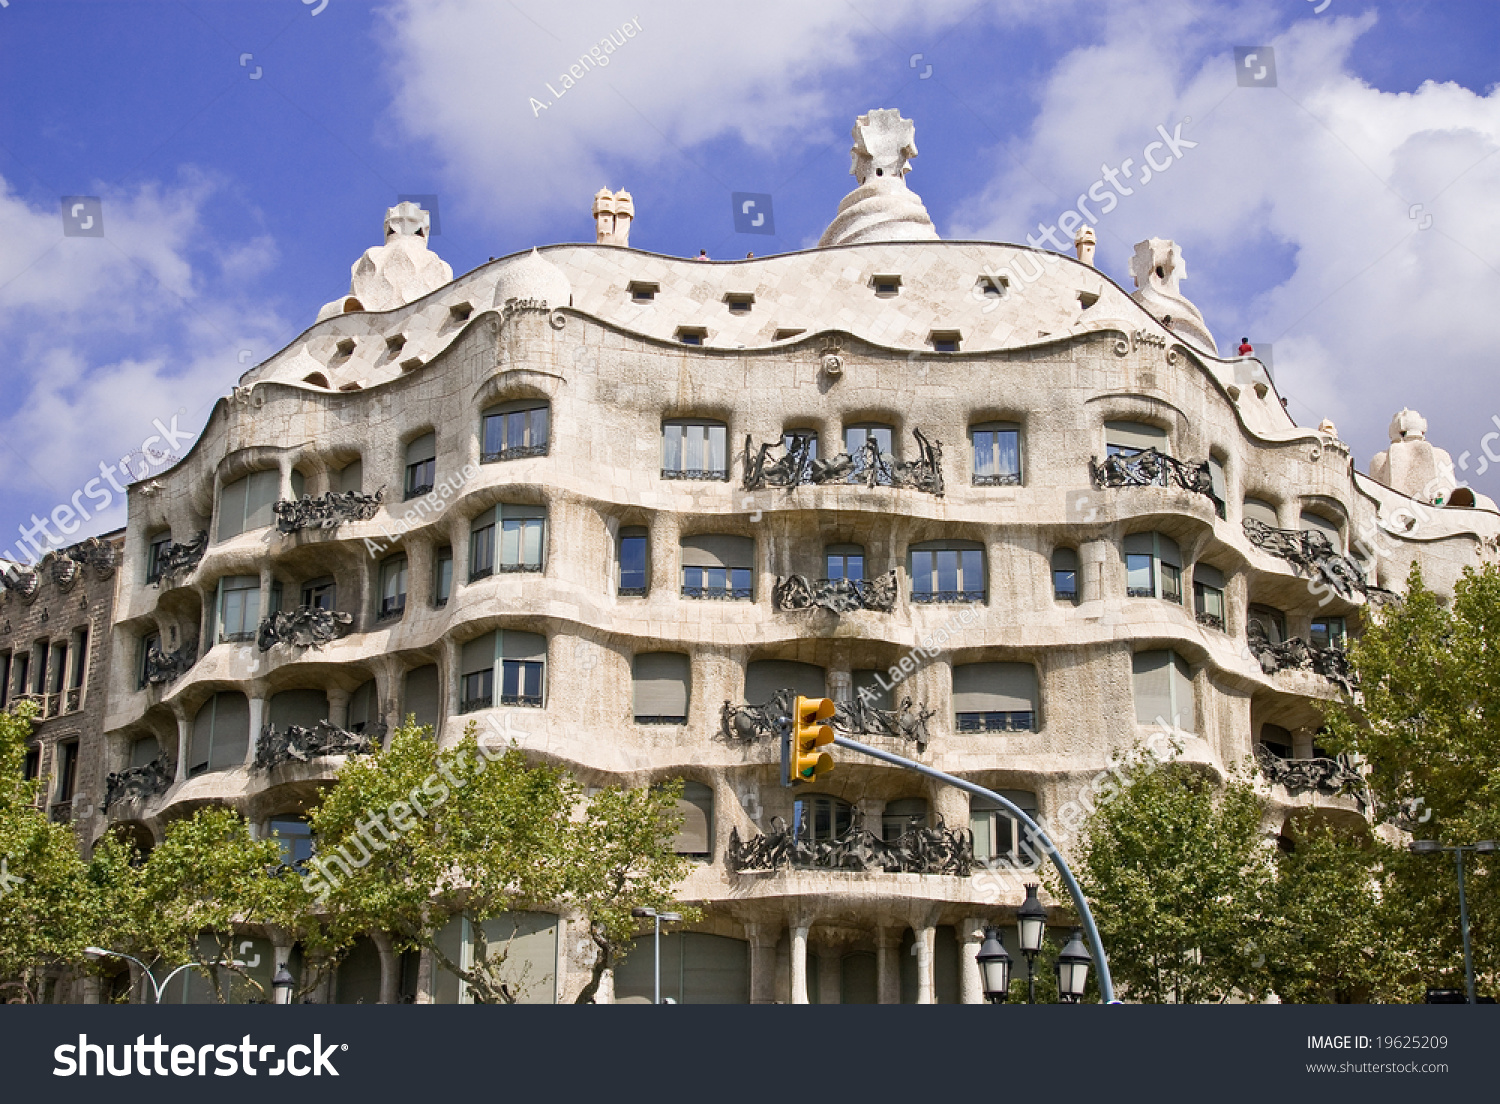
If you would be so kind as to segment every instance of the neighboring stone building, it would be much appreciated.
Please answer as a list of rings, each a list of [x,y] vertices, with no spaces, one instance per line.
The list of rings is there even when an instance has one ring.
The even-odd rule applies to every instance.
[[[704,908],[702,924],[665,940],[667,991],[681,1001],[977,1001],[979,927],[1011,918],[1027,879],[977,865],[1026,855],[1013,821],[958,792],[845,753],[820,785],[784,790],[766,705],[782,690],[837,699],[843,728],[1004,792],[1069,834],[1081,792],[1119,752],[1169,726],[1188,760],[1220,773],[1258,754],[1275,834],[1296,834],[1296,815],[1363,819],[1356,776],[1317,751],[1318,707],[1347,679],[1341,644],[1416,559],[1439,590],[1495,547],[1500,521],[1492,508],[1433,508],[1357,473],[1334,434],[1294,426],[1258,361],[1219,357],[1202,317],[1180,293],[1181,249],[1157,238],[1136,248],[1134,296],[1084,261],[1020,246],[939,240],[905,178],[915,147],[907,121],[874,111],[856,129],[855,190],[820,249],[707,265],[622,247],[634,205],[606,189],[593,198],[599,243],[553,246],[500,259],[451,281],[427,248],[422,212],[395,207],[345,297],[281,351],[243,376],[183,461],[131,495],[113,630],[105,771],[124,772],[108,820],[146,843],[173,817],[211,801],[233,805],[299,855],[311,847],[298,816],[343,762],[413,713],[449,744],[474,720],[484,736],[566,764],[588,785],[688,779],[681,849],[701,858],[681,893]],[[534,912],[498,923],[531,970],[527,1000],[571,1000],[585,982],[592,953],[568,916]],[[374,1000],[381,955],[363,944],[325,998]],[[409,958],[399,988],[412,1000],[461,1000],[457,978]],[[648,995],[652,952],[645,941],[612,981],[616,1000]]]

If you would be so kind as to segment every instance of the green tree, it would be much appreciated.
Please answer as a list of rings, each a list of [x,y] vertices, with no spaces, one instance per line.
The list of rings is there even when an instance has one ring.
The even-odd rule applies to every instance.
[[[1451,603],[1426,587],[1419,569],[1413,564],[1404,598],[1376,614],[1348,650],[1360,687],[1359,701],[1328,706],[1326,746],[1359,755],[1367,765],[1377,820],[1393,822],[1418,837],[1460,844],[1500,837],[1500,619],[1500,568],[1467,569],[1457,582]],[[1411,993],[1428,984],[1463,985],[1455,869],[1450,856],[1387,856],[1388,895],[1402,904],[1389,935],[1414,955],[1407,981]],[[1495,856],[1466,856],[1476,971],[1483,986],[1492,990],[1500,983],[1500,893]]]
[[[1150,1003],[1223,1001],[1236,994],[1254,998],[1266,991],[1270,977],[1255,947],[1270,944],[1273,932],[1266,919],[1273,896],[1273,870],[1260,833],[1261,801],[1248,780],[1235,776],[1222,786],[1199,769],[1175,761],[1161,762],[1144,753],[1128,761],[1129,773],[1119,793],[1101,802],[1085,823],[1076,854],[1075,873],[1094,911],[1115,981],[1126,998]],[[1063,892],[1053,873],[1053,893]]]

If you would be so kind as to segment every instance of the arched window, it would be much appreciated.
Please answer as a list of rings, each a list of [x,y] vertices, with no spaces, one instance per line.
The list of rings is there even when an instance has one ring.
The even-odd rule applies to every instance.
[[[754,542],[751,538],[718,534],[707,534],[681,538],[682,597],[692,599],[753,600]]]
[[[189,752],[189,776],[244,766],[249,746],[249,715],[248,702],[244,694],[236,692],[220,692],[201,706],[194,719]]]
[[[865,549],[859,544],[842,543],[826,545],[825,550],[825,578],[831,581],[848,580],[857,582],[865,579]]]
[[[283,733],[291,724],[308,729],[329,719],[329,707],[326,692],[314,689],[296,689],[278,692],[269,700],[269,723]]]
[[[540,708],[544,705],[547,641],[544,635],[522,631],[504,630],[486,634],[464,644],[461,655],[462,667],[461,712],[493,707],[497,667],[499,668],[500,705]]]
[[[172,545],[172,535],[170,529],[153,533],[148,539],[146,563],[146,582],[149,584],[158,582],[162,578],[164,557]]]
[[[1059,547],[1053,551],[1051,559],[1052,582],[1055,600],[1068,602],[1076,604],[1079,599],[1079,588],[1078,581],[1079,559],[1077,550],[1067,547]]]
[[[638,653],[633,660],[633,706],[635,723],[657,725],[681,725],[687,723],[691,676],[690,660],[686,654],[670,652]]]
[[[663,426],[663,453],[661,477],[665,479],[688,480],[724,480],[728,478],[728,463],[726,445],[727,428],[724,423],[710,419],[684,418],[667,420]]]
[[[1344,650],[1347,645],[1347,633],[1345,617],[1339,616],[1319,616],[1314,617],[1310,625],[1309,644],[1315,648]]]
[[[398,554],[383,561],[380,566],[378,620],[390,620],[399,619],[403,614],[407,596],[408,562],[405,554]]]
[[[1191,669],[1182,658],[1170,650],[1136,652],[1132,661],[1133,684],[1137,724],[1146,725],[1162,724],[1188,732],[1195,731],[1195,708]]]
[[[129,755],[128,768],[135,768],[147,766],[154,761],[161,753],[161,745],[156,736],[150,735],[134,740],[131,745]]]
[[[894,843],[910,831],[928,828],[929,822],[929,805],[927,799],[918,797],[897,799],[887,802],[882,813],[882,839],[888,843]]]
[[[649,541],[648,530],[642,526],[627,526],[620,529],[618,541],[618,570],[617,595],[621,597],[645,597],[649,589]]]
[[[544,570],[546,506],[504,503],[476,516],[471,524],[470,582],[476,581],[498,571],[502,573],[538,573]]]
[[[826,689],[826,673],[824,668],[815,665],[786,660],[756,660],[747,665],[745,675],[745,700],[751,704],[762,704],[768,701],[780,690],[789,689],[796,695],[814,698],[824,697]]]
[[[483,444],[481,462],[488,463],[546,455],[549,447],[550,416],[549,407],[545,400],[531,399],[505,403],[486,410],[482,417],[482,432]]]
[[[843,837],[854,824],[854,806],[845,800],[827,794],[812,794],[797,798],[794,803],[794,837],[800,843],[833,842]]]
[[[1261,725],[1259,742],[1267,751],[1279,758],[1284,760],[1293,758],[1293,738],[1290,732],[1283,727],[1270,723]]]
[[[1272,646],[1284,643],[1287,638],[1285,616],[1281,611],[1265,605],[1251,604],[1247,611],[1247,627],[1249,635],[1254,636],[1258,631]]]
[[[713,791],[708,785],[694,781],[684,781],[682,795],[676,806],[683,816],[682,825],[673,841],[673,850],[679,854],[706,861],[711,860],[713,849]]]
[[[1318,533],[1327,539],[1335,553],[1342,553],[1343,549],[1342,529],[1338,523],[1316,512],[1303,509],[1299,519],[1299,528],[1304,532]]]
[[[975,795],[970,797],[970,826],[973,837],[974,858],[980,862],[1003,860],[1017,866],[1032,868],[1040,864],[1042,855],[1031,834],[1014,814],[989,798]],[[1010,801],[1035,821],[1038,807],[1036,795],[1030,791],[998,790],[999,795]]]
[[[425,495],[431,491],[435,484],[435,466],[436,444],[435,433],[429,432],[418,437],[409,443],[406,450],[404,488],[404,498],[408,500]]]
[[[1271,528],[1278,528],[1279,520],[1276,507],[1271,503],[1261,499],[1246,496],[1243,503],[1243,517],[1247,520],[1257,521]]]
[[[868,478],[867,473],[873,462],[870,453],[877,452],[880,460],[877,484],[889,485],[891,481],[890,467],[894,462],[894,431],[892,426],[882,423],[865,423],[846,426],[844,432],[844,450],[854,461],[854,467],[846,481],[852,483],[864,482]]]
[[[299,815],[286,815],[271,818],[268,823],[268,835],[277,841],[281,854],[282,867],[302,867],[311,859],[315,850],[314,834],[307,817]]]
[[[270,525],[273,519],[273,507],[280,494],[280,472],[273,469],[258,472],[224,485],[220,493],[217,539],[222,541],[254,529]],[[294,480],[294,495],[301,496]]]
[[[380,707],[375,679],[369,679],[356,688],[350,696],[345,727],[349,732],[360,733],[377,730],[381,724]]]
[[[1220,570],[1207,564],[1198,563],[1193,566],[1193,585],[1195,618],[1200,623],[1222,631],[1226,628],[1224,593],[1224,577]]]
[[[1153,597],[1180,604],[1182,600],[1181,571],[1181,557],[1177,542],[1160,533],[1140,533],[1127,536],[1123,542],[1127,574],[1127,596],[1132,597]]]
[[[218,599],[215,605],[218,624],[218,642],[246,642],[254,639],[260,619],[259,598],[260,579],[256,576],[223,577],[218,583]]]
[[[1106,456],[1132,457],[1150,449],[1163,453],[1168,452],[1168,435],[1166,430],[1146,423],[1124,421],[1106,421],[1105,427]],[[1165,472],[1161,484],[1165,486]]]
[[[1012,732],[1037,730],[1038,696],[1036,667],[1028,663],[990,662],[954,666],[953,671],[953,696],[956,729],[960,732]]]
[[[1009,422],[991,422],[970,426],[972,460],[972,484],[978,486],[1019,485],[1023,482],[1019,449],[1020,424]]]

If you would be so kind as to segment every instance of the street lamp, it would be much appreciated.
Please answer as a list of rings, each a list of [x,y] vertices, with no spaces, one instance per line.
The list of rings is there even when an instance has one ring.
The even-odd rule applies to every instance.
[[[1466,850],[1486,855],[1495,852],[1498,846],[1494,840],[1482,840],[1470,845],[1445,846],[1435,839],[1413,840],[1409,845],[1410,852],[1421,855],[1452,851],[1455,857],[1459,897],[1460,919],[1466,984],[1467,1004],[1477,1004],[1466,899],[1463,854]]]
[[[638,918],[651,917],[654,921],[654,1004],[661,1004],[660,950],[661,922],[681,922],[682,915],[669,912],[659,912],[655,909],[638,907],[632,909],[631,915]]]
[[[162,983],[158,985],[150,968],[139,959],[131,955],[94,946],[84,948],[84,953],[87,957],[95,959],[106,957],[126,959],[137,964],[143,971],[147,980],[151,983],[154,993],[154,1002],[159,1004],[166,987],[178,973],[191,967],[195,963],[186,963],[173,970]]]
[[[1068,943],[1060,953],[1056,965],[1059,999],[1063,1003],[1080,1003],[1085,991],[1087,974],[1093,960],[1082,939],[1082,929],[1075,928]]]
[[[1028,1004],[1035,1004],[1035,960],[1044,940],[1048,910],[1037,897],[1038,883],[1025,885],[1027,897],[1017,911],[1017,926],[1019,946],[1027,961],[1028,973]]]
[[[994,1004],[1004,1003],[1008,998],[1011,960],[1003,945],[998,927],[985,928],[985,940],[976,956],[980,971],[983,991],[988,1002]]]
[[[291,1004],[296,982],[292,974],[288,971],[286,963],[280,963],[271,983],[273,989],[274,1003],[278,1005],[287,1005]]]

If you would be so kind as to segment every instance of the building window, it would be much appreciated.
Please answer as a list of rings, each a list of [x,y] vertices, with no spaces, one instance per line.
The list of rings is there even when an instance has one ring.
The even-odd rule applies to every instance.
[[[887,298],[898,296],[902,285],[902,277],[898,274],[877,274],[871,277],[870,285],[874,290],[877,297]]]
[[[1209,460],[1210,480],[1212,495],[1215,505],[1215,513],[1221,520],[1227,517],[1226,505],[1228,492],[1224,466],[1222,461],[1218,457],[1210,455]]]
[[[820,666],[794,661],[768,659],[749,662],[745,670],[744,699],[751,704],[763,704],[782,690],[790,690],[794,695],[812,698],[826,697],[826,670]]]
[[[893,685],[885,679],[886,672],[869,669],[857,669],[852,672],[853,691],[862,703],[869,708],[888,711],[893,709]]]
[[[1310,627],[1309,642],[1313,648],[1344,650],[1347,645],[1346,623],[1343,617],[1320,617],[1313,619]]]
[[[1038,686],[1036,668],[1028,663],[988,662],[954,666],[952,676],[956,729],[960,732],[1017,732],[1038,731]]]
[[[700,326],[679,326],[676,331],[675,336],[680,343],[687,345],[700,346],[705,344],[708,334],[707,328]]]
[[[314,836],[307,818],[300,816],[272,817],[268,824],[269,836],[277,841],[281,854],[281,866],[295,868],[302,867],[311,859],[315,851]]]
[[[546,638],[539,634],[520,631],[504,630],[486,634],[465,644],[462,651],[462,679],[460,711],[467,712],[493,706],[496,667],[499,671],[501,706],[543,707],[545,688]]]
[[[658,652],[637,654],[632,662],[634,722],[638,724],[657,725],[683,725],[687,722],[691,675],[689,657],[683,653]]]
[[[681,827],[673,841],[673,849],[675,853],[704,861],[711,861],[713,849],[713,791],[707,784],[694,781],[685,781],[677,807],[683,818]]]
[[[1206,564],[1195,564],[1193,568],[1193,585],[1195,618],[1198,622],[1221,631],[1226,629],[1223,573],[1218,569]]]
[[[1283,727],[1270,723],[1261,725],[1259,743],[1270,753],[1283,760],[1290,760],[1293,756],[1293,739],[1291,733]]]
[[[30,782],[38,779],[40,772],[40,749],[35,747],[28,747],[25,753],[23,768],[23,780]]]
[[[436,444],[435,433],[427,433],[415,439],[407,446],[405,467],[404,498],[408,500],[428,494],[435,486],[435,466]]]
[[[652,302],[659,290],[659,283],[649,282],[631,281],[627,286],[627,290],[631,297],[632,301],[639,303]]]
[[[1127,596],[1132,597],[1154,597],[1168,602],[1182,603],[1181,558],[1178,546],[1170,537],[1157,533],[1141,533],[1127,536],[1123,542],[1127,576]]]
[[[970,541],[936,541],[913,545],[910,552],[911,598],[915,603],[975,603],[984,601],[987,593],[984,545]]]
[[[830,795],[816,794],[797,798],[794,803],[794,833],[796,842],[810,844],[836,842],[849,832],[854,822],[854,807],[849,802]]]
[[[976,425],[970,428],[972,455],[972,483],[977,486],[1020,485],[1022,480],[1019,446],[1020,425],[1013,423],[996,422]]]
[[[1079,600],[1079,587],[1078,583],[1079,561],[1077,550],[1066,547],[1061,547],[1053,550],[1051,561],[1052,584],[1055,600],[1068,602],[1076,604]]]
[[[372,678],[367,680],[354,690],[350,697],[346,722],[347,731],[362,733],[372,730],[371,726],[380,724],[380,705],[378,699],[376,681]]]
[[[682,597],[692,599],[736,600],[754,601],[753,580],[754,544],[753,539],[737,536],[710,534],[683,538],[681,543]]]
[[[137,662],[137,689],[144,689],[149,685],[148,672],[148,659],[152,649],[161,649],[161,638],[159,633],[152,633],[141,637]]]
[[[190,744],[188,775],[192,776],[242,766],[246,758],[249,745],[249,711],[246,695],[236,692],[220,692],[203,704],[195,715]]]
[[[1118,456],[1126,458],[1134,456],[1151,449],[1164,453],[1168,452],[1168,435],[1166,430],[1144,423],[1116,421],[1104,423],[1105,433],[1106,455],[1111,457]],[[1165,486],[1165,474],[1160,485]]]
[[[663,429],[663,458],[661,476],[665,479],[700,480],[726,480],[728,476],[726,445],[727,428],[722,422],[690,419],[676,419],[665,422]]]
[[[1285,615],[1280,611],[1266,605],[1252,604],[1247,609],[1247,634],[1255,637],[1257,629],[1272,646],[1284,643],[1287,638]]]
[[[645,597],[649,589],[649,540],[646,528],[639,526],[621,527],[619,538],[617,595],[621,597]]]
[[[220,580],[217,606],[218,642],[246,642],[254,639],[260,618],[260,579],[254,576],[228,577]]]
[[[30,666],[30,655],[26,652],[19,652],[14,654],[12,665],[14,675],[13,690],[13,696],[26,694],[28,690],[28,681]]]
[[[172,544],[172,538],[170,530],[153,535],[149,540],[147,556],[146,583],[150,584],[158,582],[162,576],[163,559]]]
[[[12,653],[8,652],[0,655],[0,709],[5,708],[8,704],[10,696],[10,682],[12,674]]]
[[[1338,523],[1316,513],[1305,510],[1300,513],[1299,528],[1304,532],[1311,532],[1320,534],[1328,540],[1335,553],[1343,553],[1343,540],[1341,527]]]
[[[363,492],[363,469],[362,460],[357,459],[345,465],[342,469],[335,473],[332,481],[336,490],[345,494],[359,494]]]
[[[71,803],[75,794],[77,781],[79,752],[79,744],[76,739],[58,744],[57,751],[59,759],[57,770],[57,786],[54,804],[61,806]]]
[[[825,578],[831,581],[848,580],[854,582],[864,581],[865,575],[865,558],[863,546],[856,544],[835,544],[825,547]]]
[[[408,716],[414,716],[418,725],[429,726],[436,730],[442,713],[439,672],[436,664],[429,664],[409,670],[405,675],[402,705],[402,721]]]
[[[960,330],[934,330],[929,335],[928,340],[935,352],[941,352],[955,353],[960,350],[961,336]]]
[[[1255,498],[1248,497],[1243,500],[1243,517],[1247,520],[1255,520],[1273,529],[1279,527],[1279,519],[1276,507],[1267,501]]]
[[[408,561],[406,555],[402,554],[387,559],[380,566],[378,619],[385,620],[400,618],[403,614],[406,602],[408,575]]]
[[[144,767],[151,763],[161,754],[162,748],[160,743],[155,736],[145,736],[133,741],[130,748],[128,766],[130,768]]]
[[[975,795],[970,797],[970,825],[975,859],[982,863],[1001,861],[1018,867],[1035,868],[1042,862],[1043,855],[1032,834],[1015,814],[991,799]],[[999,795],[1007,799],[1034,821],[1039,813],[1036,795],[1030,791],[998,790]]]
[[[894,441],[893,427],[886,424],[870,423],[846,426],[844,432],[844,445],[846,453],[854,460],[854,468],[845,481],[851,483],[865,482],[868,478],[866,474],[873,466],[877,471],[877,485],[889,485],[891,481],[891,467],[895,460],[893,447]]]
[[[1195,731],[1195,705],[1191,671],[1187,663],[1174,652],[1167,650],[1137,652],[1132,658],[1133,684],[1137,723],[1143,725],[1163,725],[1189,732]]]
[[[302,608],[332,611],[336,608],[337,588],[335,580],[331,577],[322,577],[303,583],[300,589],[300,604]]]
[[[435,554],[433,574],[433,602],[436,607],[441,608],[446,605],[451,594],[453,571],[453,551],[451,546],[442,546]]]
[[[273,520],[273,507],[280,495],[280,474],[276,469],[254,473],[242,479],[224,485],[220,494],[217,540],[222,541],[254,529],[270,525]],[[294,495],[300,493],[294,486]]]
[[[503,404],[485,412],[482,421],[483,445],[481,461],[487,463],[546,455],[549,444],[549,406],[544,402],[530,400]]]
[[[976,300],[981,300],[985,298],[1002,298],[1008,288],[1008,280],[1004,275],[993,277],[986,275],[982,275],[978,277],[973,295]]]
[[[882,813],[881,835],[884,842],[892,844],[911,831],[924,829],[929,826],[929,808],[927,800],[923,798],[903,798],[887,802]]]
[[[268,705],[268,722],[279,730],[284,731],[293,725],[308,729],[328,721],[330,712],[327,695],[323,690],[303,688],[281,691],[270,698]]]
[[[737,314],[746,314],[751,312],[755,299],[754,293],[729,293],[724,296],[724,300],[730,312]]]

